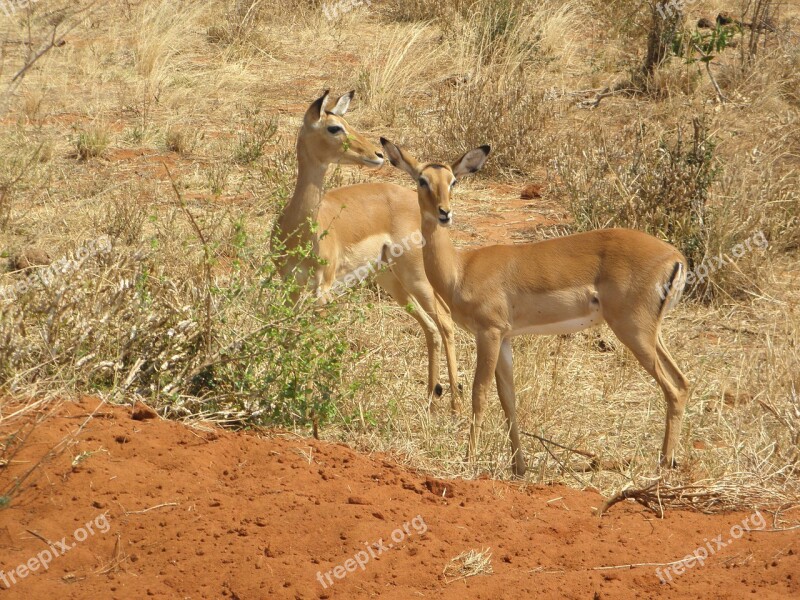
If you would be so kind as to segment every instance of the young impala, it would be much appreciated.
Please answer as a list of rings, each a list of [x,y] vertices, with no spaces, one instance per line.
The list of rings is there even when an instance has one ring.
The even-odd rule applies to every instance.
[[[418,162],[408,152],[381,138],[385,152],[392,164],[408,173],[417,184],[419,208],[422,220],[424,268],[440,302],[447,304],[455,321],[476,335],[477,363],[472,392],[473,415],[467,455],[473,457],[477,447],[493,373],[510,434],[514,474],[521,477],[526,469],[516,420],[511,337],[522,334],[566,334],[605,322],[661,386],[667,405],[666,428],[661,454],[661,462],[673,467],[684,410],[688,397],[688,383],[666,349],[659,333],[664,314],[678,302],[685,280],[686,260],[675,247],[641,232],[622,229],[599,230],[528,244],[491,246],[468,250],[455,250],[448,231],[454,217],[450,205],[451,191],[458,178],[482,169],[490,150],[487,145],[471,151],[450,165]]]
[[[327,91],[307,108],[297,141],[298,177],[294,194],[277,219],[272,233],[273,247],[285,253],[281,266],[281,275],[285,278],[294,276],[301,285],[310,287],[321,301],[326,301],[339,288],[376,271],[376,281],[402,306],[412,306],[411,314],[423,328],[428,352],[428,399],[443,394],[439,379],[439,365],[442,342],[445,350],[451,389],[451,407],[454,412],[458,407],[458,379],[452,323],[445,308],[437,305],[434,293],[426,277],[422,259],[419,209],[414,191],[394,184],[374,183],[351,185],[323,193],[324,178],[330,164],[350,164],[377,167],[383,165],[383,155],[344,119],[354,92],[342,96],[326,111]],[[296,250],[310,243],[314,256],[305,258]],[[374,268],[388,263],[390,268]]]

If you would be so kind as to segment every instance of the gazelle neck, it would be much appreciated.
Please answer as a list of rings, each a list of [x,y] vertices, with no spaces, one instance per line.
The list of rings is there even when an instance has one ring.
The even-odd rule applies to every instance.
[[[440,226],[429,217],[423,216],[422,220],[421,229],[425,244],[423,248],[423,256],[425,271],[434,290],[443,298],[447,305],[452,307],[454,295],[459,282],[462,268],[460,257],[451,240],[449,231],[445,228]]]
[[[279,223],[283,233],[288,236],[294,234],[306,239],[312,234],[308,223],[316,223],[323,195],[324,180],[328,167],[328,163],[321,163],[311,155],[300,137],[297,144],[297,152],[298,166],[297,181],[294,193],[282,212]]]

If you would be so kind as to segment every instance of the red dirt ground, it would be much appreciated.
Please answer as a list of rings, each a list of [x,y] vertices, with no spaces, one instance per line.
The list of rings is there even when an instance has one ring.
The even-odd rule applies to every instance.
[[[0,567],[7,574],[63,538],[72,549],[0,592],[0,598],[223,598],[244,600],[270,598],[583,598],[783,598],[800,597],[800,531],[746,533],[667,584],[661,584],[653,566],[598,570],[605,566],[676,561],[721,534],[726,542],[733,527],[752,515],[743,513],[708,516],[673,510],[661,521],[637,505],[620,503],[599,519],[591,511],[603,501],[599,495],[557,486],[530,486],[498,481],[437,481],[409,471],[383,456],[363,456],[345,446],[290,436],[198,431],[175,422],[131,419],[131,408],[103,405],[90,398],[67,404],[35,430],[21,454],[0,473],[5,485],[82,423],[96,407],[98,411],[66,450],[40,467],[0,516]],[[467,550],[491,548],[493,572],[448,583],[442,572],[450,559]],[[408,523],[402,541],[365,562],[366,544],[391,543],[392,532]],[[345,576],[324,588],[316,578],[339,565]],[[365,569],[347,573],[346,561],[359,553]],[[92,520],[95,534],[82,535],[73,533]],[[72,468],[73,459],[84,452],[93,452]]]

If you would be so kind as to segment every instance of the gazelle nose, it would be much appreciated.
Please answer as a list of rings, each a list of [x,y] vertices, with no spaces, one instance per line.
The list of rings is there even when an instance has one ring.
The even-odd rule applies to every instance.
[[[383,153],[379,152],[377,152],[375,153],[378,158],[383,159],[384,157]]]
[[[452,211],[443,209],[442,207],[439,207],[439,219],[441,223],[449,223],[451,219],[452,215]]]

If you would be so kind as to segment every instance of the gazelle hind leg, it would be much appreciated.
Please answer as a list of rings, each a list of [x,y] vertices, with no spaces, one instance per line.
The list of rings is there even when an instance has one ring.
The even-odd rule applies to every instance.
[[[655,323],[651,328],[632,327],[629,323],[617,324],[609,321],[609,325],[617,336],[631,351],[643,367],[655,380],[663,392],[666,404],[666,417],[665,434],[659,458],[660,465],[671,467],[676,465],[675,457],[680,435],[683,416],[688,396],[688,384],[685,378],[674,362],[660,339],[659,324]]]
[[[683,418],[689,395],[689,385],[687,379],[677,366],[666,348],[660,335],[658,334],[656,346],[658,359],[657,368],[660,378],[667,381],[673,398],[672,402],[668,401],[665,433],[660,460],[661,464],[670,467],[676,466],[675,454],[679,441]]]
[[[521,478],[526,470],[526,463],[520,443],[516,414],[515,388],[513,378],[513,357],[511,341],[507,339],[502,342],[495,373],[499,398],[506,417],[506,421],[511,445],[513,465],[512,469],[515,477]]]
[[[424,312],[435,325],[440,336],[441,342],[444,348],[447,365],[449,382],[451,387],[451,409],[454,413],[458,410],[460,402],[460,391],[458,387],[458,371],[455,351],[454,328],[449,308],[437,299],[433,289],[426,278],[420,279],[418,273],[413,273],[400,280],[406,290],[416,301]],[[393,267],[393,269],[405,268],[409,265],[405,264]],[[407,271],[394,271],[397,273],[404,273]]]
[[[427,396],[429,410],[434,396],[439,397],[443,392],[439,379],[439,365],[441,353],[441,339],[436,323],[429,317],[412,295],[407,292],[398,278],[391,271],[384,271],[378,275],[377,281],[392,297],[396,302],[404,308],[411,304],[412,308],[411,314],[420,325],[425,336],[428,358],[428,377]]]
[[[434,290],[428,281],[420,261],[407,260],[397,260],[390,268],[391,272],[407,294],[411,296],[424,313],[421,317],[427,317],[429,321],[433,323],[439,336],[437,343],[441,342],[444,347],[447,363],[449,380],[451,387],[451,409],[455,412],[458,408],[460,397],[458,385],[458,371],[455,350],[454,331],[453,324],[449,309],[444,303],[437,300]],[[438,382],[438,356],[435,365],[437,372],[436,378]],[[437,390],[437,395],[442,395],[442,389],[440,385]]]
[[[434,292],[427,279],[423,282],[416,280],[405,288],[422,310],[425,316],[433,323],[440,337],[441,343],[444,348],[447,365],[449,382],[451,387],[451,411],[457,412],[460,402],[460,391],[458,385],[458,371],[455,351],[454,328],[449,309],[435,298]],[[436,365],[438,370],[438,361]],[[439,393],[441,396],[441,387]]]

